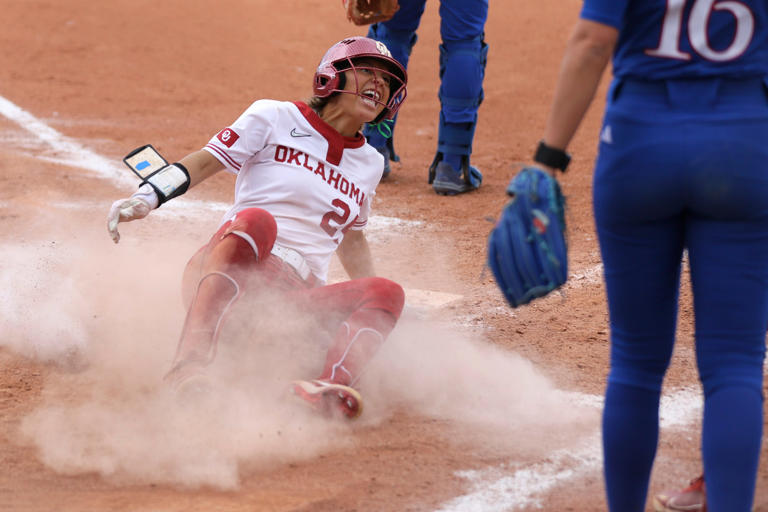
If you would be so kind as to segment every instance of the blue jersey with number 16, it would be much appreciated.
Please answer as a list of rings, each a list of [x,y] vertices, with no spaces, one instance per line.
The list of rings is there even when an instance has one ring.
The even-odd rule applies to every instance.
[[[613,26],[619,30],[620,34],[613,60],[613,71],[615,77],[633,77],[648,80],[711,76],[744,77],[768,75],[768,0],[584,0],[581,18]]]

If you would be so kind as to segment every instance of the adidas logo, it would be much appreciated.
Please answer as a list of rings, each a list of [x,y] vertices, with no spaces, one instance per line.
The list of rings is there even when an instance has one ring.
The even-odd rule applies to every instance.
[[[602,131],[600,138],[601,141],[607,144],[611,144],[613,143],[611,126],[610,125],[606,125]]]

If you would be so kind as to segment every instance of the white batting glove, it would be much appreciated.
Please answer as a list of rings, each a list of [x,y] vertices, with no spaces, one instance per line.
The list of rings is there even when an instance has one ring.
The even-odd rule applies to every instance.
[[[119,243],[120,236],[117,227],[120,222],[128,222],[146,217],[150,212],[158,206],[159,200],[157,195],[152,187],[148,184],[144,184],[129,198],[116,201],[111,206],[107,219],[107,228],[114,243]]]

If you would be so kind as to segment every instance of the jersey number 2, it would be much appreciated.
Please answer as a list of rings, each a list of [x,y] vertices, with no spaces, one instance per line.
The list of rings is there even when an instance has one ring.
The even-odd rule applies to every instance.
[[[689,16],[687,27],[690,44],[694,51],[707,60],[718,62],[723,62],[735,59],[742,55],[749,45],[753,37],[755,24],[754,16],[749,7],[739,1],[727,0],[694,0]],[[680,42],[685,4],[689,0],[668,0],[662,28],[659,46],[654,49],[645,50],[647,55],[665,58],[684,60],[690,60],[692,55],[680,49]],[[719,51],[712,48],[709,43],[707,31],[707,27],[712,11],[728,11],[733,15],[735,22],[735,34],[729,46]]]
[[[352,223],[344,227],[350,216],[350,207],[343,201],[337,198],[330,203],[335,207],[341,209],[341,213],[334,211],[329,211],[323,215],[320,225],[325,232],[331,237],[335,237],[340,228],[344,234],[351,227]],[[331,223],[332,221],[335,225],[335,228]]]

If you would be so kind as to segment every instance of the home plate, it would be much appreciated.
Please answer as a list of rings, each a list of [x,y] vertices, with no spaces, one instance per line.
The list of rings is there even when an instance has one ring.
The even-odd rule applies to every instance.
[[[419,309],[436,309],[444,306],[452,302],[462,298],[462,295],[452,294],[450,293],[418,289],[405,289],[406,302],[408,306]]]

